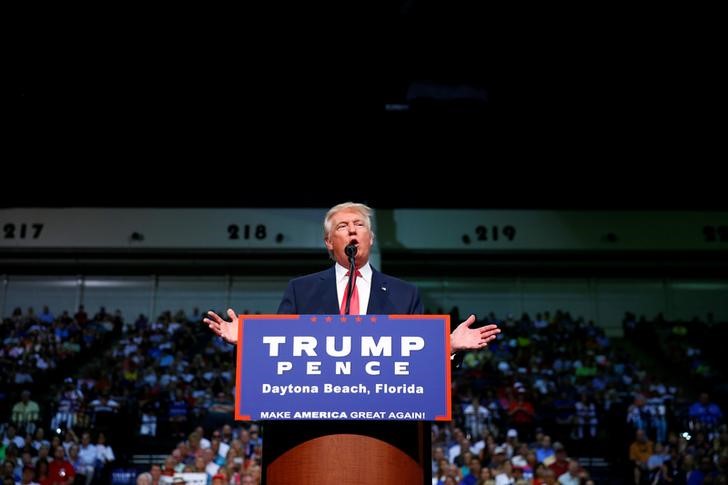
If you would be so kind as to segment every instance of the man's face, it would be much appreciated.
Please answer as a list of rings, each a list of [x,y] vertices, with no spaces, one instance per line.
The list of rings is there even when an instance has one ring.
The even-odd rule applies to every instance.
[[[34,472],[32,468],[25,467],[23,471],[23,483],[27,483],[27,484],[31,483],[33,478],[34,478]]]
[[[325,243],[328,250],[333,252],[334,257],[339,264],[345,267],[349,266],[347,257],[344,250],[349,243],[354,243],[357,247],[356,264],[357,268],[361,267],[368,261],[370,252],[374,239],[370,229],[365,226],[365,218],[360,212],[352,210],[346,209],[334,214],[331,219],[331,230],[325,239]]]

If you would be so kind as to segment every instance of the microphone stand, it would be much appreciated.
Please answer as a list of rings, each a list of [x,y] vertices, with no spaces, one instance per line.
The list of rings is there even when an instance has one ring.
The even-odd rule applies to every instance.
[[[345,304],[345,310],[344,314],[349,316],[350,312],[350,302],[354,288],[355,282],[356,270],[355,261],[355,257],[357,250],[356,246],[352,245],[346,247],[346,254],[348,255],[349,263],[349,280],[347,284],[348,291],[347,292],[347,296]]]

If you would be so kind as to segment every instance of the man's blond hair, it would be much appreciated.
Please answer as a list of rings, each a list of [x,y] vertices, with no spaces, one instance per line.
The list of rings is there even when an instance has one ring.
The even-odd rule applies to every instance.
[[[362,203],[348,202],[344,202],[333,207],[328,211],[324,219],[323,227],[324,235],[324,239],[328,240],[332,230],[332,220],[335,214],[344,210],[349,210],[357,212],[361,214],[366,228],[370,231],[372,239],[374,238],[374,234],[371,228],[371,217],[373,214],[373,209]],[[335,260],[333,253],[329,251],[331,258]]]

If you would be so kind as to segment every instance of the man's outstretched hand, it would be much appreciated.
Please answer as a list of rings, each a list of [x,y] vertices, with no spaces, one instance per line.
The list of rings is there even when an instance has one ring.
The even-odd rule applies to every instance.
[[[493,324],[478,328],[470,328],[476,322],[475,315],[471,315],[468,319],[461,323],[450,335],[451,351],[455,352],[469,350],[477,350],[485,348],[490,341],[494,340],[501,331],[497,326]],[[224,320],[213,311],[208,311],[209,318],[204,318],[203,321],[215,334],[221,337],[226,341],[232,344],[236,344],[238,339],[238,334],[237,315],[233,309],[228,309],[227,313],[231,321]]]
[[[501,331],[494,323],[480,328],[470,328],[475,323],[476,319],[474,315],[470,315],[468,319],[463,322],[451,333],[450,337],[451,351],[454,352],[469,350],[477,350],[485,348],[490,341],[494,340]]]
[[[217,335],[221,337],[229,343],[236,344],[238,339],[238,332],[237,315],[233,309],[228,309],[227,313],[231,320],[230,322],[224,320],[213,311],[208,311],[209,318],[203,318],[203,322]]]

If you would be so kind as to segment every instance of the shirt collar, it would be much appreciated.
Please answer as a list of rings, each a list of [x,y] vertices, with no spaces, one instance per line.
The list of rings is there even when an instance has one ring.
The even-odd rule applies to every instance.
[[[361,275],[361,278],[366,282],[370,282],[372,275],[372,269],[368,261],[365,265],[358,269]],[[346,273],[350,270],[344,267],[337,262],[335,265],[336,276],[336,280],[340,281],[345,278],[347,278]]]

